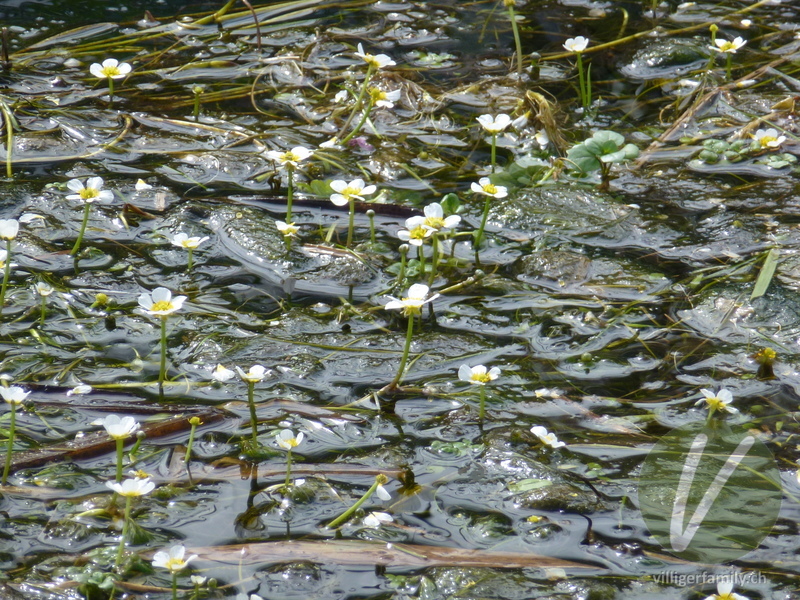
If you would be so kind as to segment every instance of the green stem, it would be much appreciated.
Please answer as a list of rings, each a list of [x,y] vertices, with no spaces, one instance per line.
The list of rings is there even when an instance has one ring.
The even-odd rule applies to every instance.
[[[115,479],[117,483],[122,482],[123,459],[124,443],[123,439],[120,438],[115,440],[116,442],[116,472]]]
[[[173,572],[172,573],[172,596],[173,600],[177,600],[177,571]]]
[[[6,130],[6,174],[8,178],[12,178],[13,174],[12,165],[12,157],[14,133],[13,128],[13,119],[10,110],[4,102],[1,105],[4,118]]]
[[[339,137],[341,138],[352,120],[361,108],[364,96],[366,93],[371,76],[373,72],[373,67],[369,65],[365,76],[364,81],[358,96],[352,112],[348,117],[340,131]],[[351,136],[347,138],[349,140]]]
[[[494,174],[496,166],[496,145],[497,133],[492,133],[491,156],[491,170]]]
[[[375,223],[374,222],[375,213],[374,210],[367,210],[367,215],[369,219],[370,227],[370,241],[373,246],[376,244]]]
[[[732,55],[729,51],[728,53],[726,53],[727,58],[726,61],[727,77],[727,81],[731,81],[732,79]]]
[[[286,224],[290,224],[292,221],[292,214],[293,192],[293,169],[292,165],[288,164],[286,166],[288,179],[287,198]]]
[[[485,401],[486,397],[485,386],[481,384],[480,388],[480,392],[479,415],[479,420],[483,421],[485,413]]]
[[[167,315],[161,315],[161,352],[159,378],[159,388],[163,387],[163,383],[166,377],[166,365],[167,343]]]
[[[132,496],[126,496],[126,500],[124,512],[124,518],[122,534],[118,549],[115,563],[118,568],[122,561],[126,540],[128,533],[131,508],[132,500]]]
[[[4,468],[2,478],[2,485],[6,486],[7,479],[10,471],[11,463],[11,459],[13,451],[13,446],[15,435],[16,411],[16,407],[15,403],[10,403],[11,412],[10,416],[9,437],[7,444],[7,449]]]
[[[200,97],[201,93],[196,90],[194,92],[193,119],[197,122],[199,118],[200,104]]]
[[[483,240],[485,227],[487,222],[490,209],[490,205],[492,197],[487,195],[485,202],[482,219],[479,229],[475,235],[475,241],[474,239],[475,246],[476,258],[476,262],[480,261],[477,259],[480,246]]]
[[[420,265],[420,274],[424,279],[426,267],[426,263],[424,251],[424,243],[418,246],[418,257]]]
[[[396,285],[400,285],[405,278],[407,257],[407,252],[408,248],[406,245],[406,251],[401,253],[401,258],[399,271],[397,276]]]
[[[437,273],[440,256],[438,236],[438,232],[434,232],[432,236],[432,265],[431,272],[428,284],[429,284],[429,288],[433,286]]]
[[[193,264],[193,248],[187,248],[188,254],[188,259],[187,272],[192,270]]]
[[[515,40],[517,59],[517,70],[518,76],[521,80],[523,71],[522,52],[521,40],[520,37],[514,10],[513,6],[509,5],[508,8],[509,15],[511,22],[513,35]]]
[[[42,295],[41,300],[41,307],[40,318],[39,320],[40,326],[43,326],[45,322],[46,312],[46,297]]]
[[[380,483],[378,478],[376,476],[376,480],[363,496],[341,515],[338,517],[327,526],[329,528],[336,528],[348,520],[376,491]]]
[[[113,102],[114,90],[114,82],[113,78],[109,77],[108,78],[108,85],[110,98],[111,102]]]
[[[354,129],[342,140],[342,144],[345,144],[347,142],[359,132],[367,120],[372,109],[374,104],[371,100],[367,105],[367,106],[362,117]]]
[[[10,277],[11,255],[11,240],[6,240],[6,260],[4,270],[2,286],[0,288],[0,313],[4,305],[8,282]]]
[[[84,213],[81,228],[77,239],[71,251],[70,250],[70,255],[75,255],[79,251],[84,235],[88,222],[91,207],[91,203],[86,202],[84,208]]]
[[[192,421],[197,418],[195,417],[189,420],[191,426],[190,433],[187,445],[187,448],[185,456],[184,461],[187,465],[189,463],[193,446],[194,439],[197,426],[197,423]]]
[[[287,452],[287,470],[285,483],[285,487],[288,487],[290,484],[291,471],[292,463],[292,452],[290,448]]]
[[[406,364],[408,359],[413,333],[413,329],[414,315],[409,315],[408,320],[407,334],[406,337],[405,344],[401,361],[397,374],[392,382],[391,381],[390,387],[399,385],[402,379]]]
[[[354,225],[355,201],[351,196],[349,202],[349,219],[348,232],[346,246],[349,249],[352,244]]]
[[[257,438],[257,420],[256,409],[254,401],[254,389],[255,383],[248,380],[248,402],[251,420],[252,438],[253,443],[256,447],[258,443]]]
[[[589,105],[589,100],[586,93],[586,86],[584,72],[583,68],[582,53],[578,51],[577,56],[577,67],[579,79],[579,92],[581,103],[584,109],[587,109]]]

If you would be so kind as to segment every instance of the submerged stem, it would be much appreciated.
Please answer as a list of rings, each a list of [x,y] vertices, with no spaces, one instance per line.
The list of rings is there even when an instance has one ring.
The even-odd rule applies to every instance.
[[[115,440],[116,444],[116,468],[115,481],[118,483],[122,481],[123,460],[124,446],[124,440],[120,438]]]
[[[4,306],[5,299],[8,283],[10,277],[11,257],[11,239],[6,240],[6,259],[4,267],[3,280],[2,285],[0,288],[0,313]]]
[[[348,233],[347,237],[346,246],[348,249],[352,245],[354,225],[355,201],[351,196],[349,199],[349,216]]]
[[[7,479],[10,471],[12,452],[13,454],[13,446],[15,435],[16,409],[16,404],[12,402],[10,405],[10,413],[9,436],[5,461],[5,464],[2,477],[2,485],[6,485]]]
[[[255,383],[248,380],[248,402],[251,420],[251,428],[252,432],[251,434],[254,445],[258,445],[257,436],[257,419],[256,410],[254,402],[254,389]]]
[[[84,206],[84,211],[82,223],[78,236],[73,247],[70,252],[70,255],[75,255],[79,250],[81,246],[82,242],[88,222],[91,207],[91,203],[86,202]]]
[[[292,222],[292,215],[293,193],[293,168],[291,164],[286,164],[287,175],[288,179],[287,196],[287,200],[286,223],[289,224]]]
[[[403,353],[397,374],[389,387],[393,387],[399,385],[402,379],[406,364],[408,359],[413,333],[413,329],[414,315],[410,315],[408,318],[408,324],[406,338]]]
[[[167,315],[163,315],[161,318],[161,352],[159,378],[159,388],[163,387],[163,383],[166,377],[166,364],[167,342],[167,333],[166,329],[167,319]]]
[[[338,517],[327,526],[329,528],[335,528],[347,521],[352,515],[359,508],[372,496],[381,484],[386,482],[387,478],[383,475],[377,475],[375,481],[365,494],[340,516]]]
[[[124,512],[124,518],[122,534],[115,561],[115,565],[119,567],[122,561],[126,540],[128,533],[131,508],[132,500],[132,496],[126,496],[126,500]]]
[[[285,487],[288,487],[290,484],[291,475],[292,459],[292,452],[290,448],[287,452],[287,469],[285,483]]]

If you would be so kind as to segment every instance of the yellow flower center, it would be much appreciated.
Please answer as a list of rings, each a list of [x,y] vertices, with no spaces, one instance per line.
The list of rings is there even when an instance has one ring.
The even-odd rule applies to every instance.
[[[720,46],[720,51],[724,53],[725,52],[735,52],[737,48],[736,47],[732,42],[728,41],[727,41]]]
[[[425,239],[427,231],[423,226],[419,226],[414,228],[409,231],[409,237],[412,239]]]
[[[348,186],[340,192],[342,196],[349,200],[354,196],[358,195],[361,191],[361,189],[355,188]]]
[[[777,142],[777,138],[773,136],[765,136],[767,135],[760,137],[760,144],[762,148],[766,147],[770,147],[770,144],[774,144]]]
[[[470,377],[472,381],[483,383],[487,383],[491,381],[491,377],[488,371],[484,373],[473,373]]]
[[[408,317],[421,314],[421,309],[423,305],[423,300],[416,298],[404,298],[402,301],[404,305],[403,312],[404,316]]]
[[[117,66],[106,66],[101,69],[102,73],[107,77],[113,78],[122,74]]]
[[[715,411],[719,411],[719,410],[723,411],[727,410],[726,405],[721,399],[717,397],[711,398],[706,398],[706,401],[710,409],[714,409]],[[718,596],[718,598],[723,598],[722,596]]]
[[[186,563],[183,559],[175,558],[171,558],[166,561],[166,568],[171,571],[176,571],[182,569]]]
[[[445,222],[443,218],[437,217],[426,217],[424,223],[426,225],[429,227],[437,230],[442,228],[445,226]]]
[[[288,162],[292,162],[301,160],[300,157],[291,151],[288,151],[283,154],[281,159],[284,163]]]
[[[162,311],[168,311],[173,309],[173,304],[168,301],[159,301],[154,303],[151,309],[153,312]]]
[[[483,188],[484,192],[490,195],[493,195],[497,193],[497,188],[494,184],[490,183],[483,186]]]
[[[370,94],[373,101],[374,102],[387,99],[387,93],[377,88],[373,87],[374,88],[370,88]]]
[[[98,190],[94,188],[84,188],[80,190],[79,194],[82,200],[87,200],[97,198],[99,194]]]

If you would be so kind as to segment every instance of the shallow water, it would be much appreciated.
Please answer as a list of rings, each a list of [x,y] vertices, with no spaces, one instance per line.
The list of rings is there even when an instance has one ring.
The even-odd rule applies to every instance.
[[[718,21],[722,38],[745,36],[749,44],[734,56],[735,78],[796,51],[796,6],[738,2],[707,4],[598,2],[521,2],[517,7],[528,69],[520,85],[514,74],[514,40],[502,3],[255,2],[262,35],[259,49],[251,13],[238,4],[217,23],[201,21],[220,4],[67,2],[2,3],[0,21],[10,28],[11,68],[0,74],[0,97],[16,117],[11,177],[1,180],[3,219],[35,214],[12,244],[12,277],[0,324],[1,372],[33,393],[17,420],[14,469],[0,501],[0,598],[109,598],[106,575],[114,573],[118,597],[170,597],[170,576],[150,564],[153,552],[180,543],[199,556],[191,571],[218,583],[193,590],[186,570],[177,578],[185,598],[449,598],[702,598],[714,593],[716,575],[737,572],[737,592],[752,598],[794,598],[798,574],[796,408],[800,374],[795,167],[764,164],[769,156],[797,152],[793,103],[797,74],[792,62],[776,64],[752,86],[725,88],[725,59],[718,60],[695,96],[683,79],[701,80],[710,59],[708,24]],[[638,508],[639,472],[652,447],[669,429],[708,418],[700,389],[730,389],[739,412],[725,420],[755,434],[775,456],[784,498],[776,524],[757,548],[728,564],[679,559],[657,542]],[[398,371],[407,321],[381,306],[423,278],[412,272],[398,282],[399,232],[407,218],[451,191],[462,201],[460,236],[444,244],[451,257],[432,282],[440,295],[417,323],[402,393],[381,392]],[[298,172],[294,212],[301,234],[288,249],[274,222],[284,218],[287,180],[263,151],[317,146],[336,134],[351,109],[332,98],[346,84],[356,91],[365,69],[353,52],[358,42],[398,63],[377,75],[379,85],[404,92],[393,110],[376,110],[357,144],[318,151]],[[158,489],[133,503],[135,529],[123,568],[113,568],[123,507],[108,507],[115,452],[93,421],[110,413],[136,416],[148,433],[130,467],[150,473]],[[602,128],[618,132],[641,149],[640,159],[614,166],[608,190],[555,159]],[[479,272],[468,233],[480,224],[483,198],[469,193],[470,183],[490,174],[490,142],[474,118],[502,112],[529,120],[497,137],[497,184],[510,187],[508,197],[492,201]],[[725,140],[745,128],[780,127],[788,138],[779,150],[708,163],[699,158],[703,139]],[[136,308],[139,295],[161,286],[188,297],[181,311],[168,318],[168,382],[158,391],[160,321]],[[329,203],[329,181],[358,177],[379,188],[356,213],[355,253],[345,250],[347,212]],[[78,260],[68,254],[82,222],[81,205],[67,199],[66,181],[100,175],[115,199],[94,205]],[[237,378],[220,384],[211,379],[215,365],[266,365],[270,375],[254,387],[262,452],[251,453],[247,386]],[[574,35],[589,36],[594,109],[579,109],[573,58],[560,45]],[[486,418],[479,420],[477,393],[456,376],[463,363],[501,367],[501,377],[487,385]],[[114,100],[87,67],[109,56],[132,63],[133,75],[116,82]],[[390,477],[388,502],[374,496],[337,532],[325,526],[366,492],[380,472]],[[286,453],[274,441],[282,428],[305,431],[305,439],[292,455],[296,485],[284,496]],[[750,299],[771,248],[777,249],[778,265],[766,293]],[[177,232],[210,238],[195,251],[190,271],[185,250],[169,243]],[[551,143],[543,150],[533,136],[550,122],[532,92],[543,95],[552,111]],[[567,445],[549,449],[529,429],[539,424]],[[374,529],[363,522],[369,511],[389,512],[395,521]],[[188,467],[184,462],[191,415],[201,417]],[[53,285],[43,321],[34,282]],[[777,352],[772,378],[756,357],[765,347]],[[656,32],[593,52],[592,47],[642,32]],[[66,395],[79,383],[93,386],[87,395]],[[370,240],[368,208],[375,210],[375,243]],[[526,55],[539,52],[538,75]],[[140,177],[153,187],[135,190]],[[0,424],[8,432],[6,403]]]

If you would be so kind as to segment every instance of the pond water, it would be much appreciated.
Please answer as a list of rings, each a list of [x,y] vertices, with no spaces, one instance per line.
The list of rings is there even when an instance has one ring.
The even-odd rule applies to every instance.
[[[2,219],[20,219],[19,234],[4,243],[10,265],[0,321],[0,357],[7,401],[16,385],[30,393],[22,403],[3,402],[0,430],[12,448],[7,484],[0,488],[0,598],[93,599],[122,598],[437,598],[725,599],[721,578],[732,577],[735,592],[751,599],[800,598],[797,401],[800,390],[800,236],[796,181],[799,8],[787,1],[705,3],[520,0],[511,8],[519,29],[520,65],[509,9],[503,2],[388,2],[367,0],[271,2],[11,1],[0,2],[8,58],[0,75]],[[743,438],[762,452],[720,484],[693,545],[681,552],[668,531],[692,455],[686,431],[702,426],[715,458],[708,485]],[[156,489],[139,497],[116,497],[106,484],[117,479],[117,445],[97,421],[110,415],[134,417],[144,434],[123,439],[122,478],[148,477]],[[404,233],[407,221],[436,201],[458,222]],[[153,563],[154,553],[180,544],[198,557],[174,573]],[[119,79],[98,78],[89,69],[109,57],[132,65]],[[161,286],[187,299],[155,307],[140,298]],[[476,118],[502,114],[514,122],[493,135]],[[314,152],[286,168],[276,156],[301,145]],[[67,197],[101,187],[112,195],[95,203]],[[690,484],[689,512],[696,517],[705,489]],[[475,386],[458,375],[479,364],[488,372]],[[180,233],[204,239],[191,253],[173,239]],[[290,185],[295,237],[283,236]],[[303,439],[289,453],[277,436],[287,429]],[[431,287],[415,302],[407,298],[414,284]],[[424,238],[405,253],[399,236]],[[333,521],[366,496],[342,524]]]

